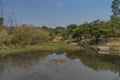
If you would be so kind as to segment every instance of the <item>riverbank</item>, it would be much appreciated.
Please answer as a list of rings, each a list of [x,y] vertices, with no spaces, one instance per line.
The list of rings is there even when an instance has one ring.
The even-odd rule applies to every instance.
[[[108,43],[107,43],[104,45],[94,45],[88,46],[91,48],[96,51],[97,51],[98,54],[102,54],[105,55],[103,54],[112,55],[119,55],[120,57],[120,41],[113,40],[115,41],[112,41]]]
[[[80,50],[80,47],[75,45],[69,44],[67,44],[63,42],[50,42],[46,43],[33,45],[19,46],[21,45],[15,46],[16,45],[6,46],[4,45],[0,47],[0,55],[4,55],[18,53],[27,52],[42,51],[61,51],[72,52]]]

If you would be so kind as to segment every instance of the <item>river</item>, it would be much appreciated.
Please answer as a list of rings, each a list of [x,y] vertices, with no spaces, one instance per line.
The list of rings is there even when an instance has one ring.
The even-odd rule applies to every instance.
[[[112,58],[112,60],[108,60],[111,59],[110,57],[106,59],[105,58],[106,56],[95,56],[94,54],[86,53],[83,51],[80,52],[75,53],[57,52],[40,52],[21,54],[13,54],[2,57],[0,57],[0,80],[120,80],[120,66],[119,61],[116,61],[116,58]]]

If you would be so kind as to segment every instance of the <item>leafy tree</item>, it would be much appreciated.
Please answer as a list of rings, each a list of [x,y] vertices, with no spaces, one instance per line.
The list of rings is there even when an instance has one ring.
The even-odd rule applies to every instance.
[[[61,32],[61,34],[64,38],[67,34],[67,30],[65,30]]]
[[[113,0],[111,8],[112,8],[112,11],[113,13],[111,17],[111,21],[114,23],[118,24],[120,27],[119,23],[120,25],[120,0]]]
[[[66,30],[64,29],[66,28],[62,27],[59,26],[54,29],[60,31]]]
[[[55,28],[56,35],[57,34],[61,34],[63,30],[64,32],[65,28],[63,27],[58,26],[58,27]]]
[[[68,34],[73,33],[74,29],[75,29],[79,26],[76,24],[71,24],[66,27],[66,28],[68,32],[67,31]]]
[[[90,29],[89,31],[90,27],[90,23],[89,25],[86,21],[85,23],[81,25],[75,29],[74,28],[73,36],[71,37],[76,38],[80,39],[79,38],[81,39],[81,36],[88,36],[89,34]]]
[[[113,16],[116,17],[120,17],[120,0],[113,0],[112,4],[112,8]]]
[[[81,38],[81,36],[83,36],[87,38],[93,38],[94,37],[95,38],[95,42],[98,43],[99,42],[99,38],[102,36],[106,37],[115,35],[119,35],[119,30],[118,32],[117,27],[112,27],[110,22],[109,21],[107,22],[102,21],[98,20],[96,20],[90,23],[85,23],[81,25],[76,29],[75,29],[73,34],[73,38]]]
[[[52,28],[50,28],[46,26],[42,26],[41,28],[48,32],[50,37],[52,38],[53,37],[56,35],[55,30]]]
[[[43,26],[40,28],[47,30],[49,28],[47,26]]]

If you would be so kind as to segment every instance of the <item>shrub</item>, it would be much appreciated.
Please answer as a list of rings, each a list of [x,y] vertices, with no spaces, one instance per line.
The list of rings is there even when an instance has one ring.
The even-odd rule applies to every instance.
[[[5,29],[2,29],[0,32],[0,45],[2,45],[7,44],[10,40],[8,33],[9,32]]]
[[[17,33],[12,33],[12,38],[11,42],[12,44],[25,45],[38,44],[45,42],[47,42],[49,39],[49,35],[46,31],[41,29],[42,28],[30,27],[16,27],[18,28],[14,30],[17,30],[15,32]]]

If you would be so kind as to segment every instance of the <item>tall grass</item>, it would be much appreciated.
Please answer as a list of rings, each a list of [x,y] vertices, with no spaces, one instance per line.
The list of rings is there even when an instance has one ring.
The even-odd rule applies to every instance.
[[[9,42],[9,38],[8,31],[6,29],[2,29],[0,32],[0,45],[3,45],[8,43]]]
[[[50,41],[49,40],[49,36],[48,32],[40,28],[36,27],[32,27],[25,25],[27,26],[12,27],[6,28],[1,30],[0,33],[0,45],[4,45],[3,44],[5,45],[9,43],[9,44],[14,45],[29,45],[38,44],[46,42]]]

